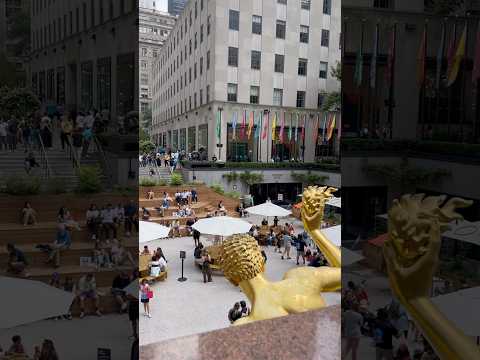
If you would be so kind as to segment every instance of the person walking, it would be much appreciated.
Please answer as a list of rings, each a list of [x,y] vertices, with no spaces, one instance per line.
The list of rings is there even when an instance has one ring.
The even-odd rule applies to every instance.
[[[148,283],[146,279],[143,279],[141,283],[140,290],[140,299],[144,306],[144,315],[150,318],[152,317],[150,311],[149,303],[151,298],[153,297],[153,292],[152,292]]]
[[[304,236],[299,235],[297,239],[296,246],[297,253],[296,256],[296,264],[299,265],[299,260],[301,256],[303,260],[303,265],[307,264],[306,263],[305,252],[306,243],[303,237]]]
[[[363,324],[363,319],[362,315],[358,311],[358,304],[354,304],[351,308],[344,312],[342,316],[343,330],[344,328],[343,334],[346,340],[346,345],[344,349],[342,349],[342,359],[346,359],[351,351],[351,359],[356,360],[359,343],[361,335],[361,328]]]
[[[285,230],[283,233],[282,241],[283,240],[284,251],[281,258],[282,258],[282,261],[285,257],[286,255],[287,259],[291,259],[290,254],[292,238],[291,237]]]
[[[72,122],[71,122],[68,114],[65,114],[62,118],[60,125],[61,130],[60,137],[62,150],[65,150],[65,146],[68,145],[69,139],[72,133],[73,127],[73,126]]]
[[[204,283],[206,283],[208,278],[208,282],[212,282],[212,275],[211,268],[210,266],[212,261],[210,256],[206,250],[203,251],[202,262],[202,271]]]

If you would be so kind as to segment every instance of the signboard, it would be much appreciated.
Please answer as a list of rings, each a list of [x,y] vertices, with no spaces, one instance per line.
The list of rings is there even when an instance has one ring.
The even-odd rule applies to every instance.
[[[98,348],[97,351],[97,360],[111,360],[111,349],[103,348]]]
[[[283,194],[280,194],[280,192],[277,196],[277,200],[282,201],[284,200]]]

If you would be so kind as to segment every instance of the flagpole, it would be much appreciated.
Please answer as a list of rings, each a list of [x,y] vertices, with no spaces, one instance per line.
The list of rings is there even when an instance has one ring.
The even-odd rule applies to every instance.
[[[437,59],[437,63],[436,86],[436,115],[435,117],[436,123],[441,123],[439,118],[440,114],[440,97],[441,81],[441,77],[444,59],[445,52],[446,38],[446,19],[445,17],[442,26],[442,37],[443,41],[441,44],[441,48],[438,55],[440,59]]]
[[[370,100],[371,104],[371,114],[370,116],[374,126],[376,122],[376,115],[377,91],[377,64],[378,60],[379,40],[380,33],[379,30],[379,21],[378,19],[375,28],[375,37],[374,47],[375,45],[374,54],[374,67],[373,72],[374,78],[370,80],[370,87],[373,87],[373,100],[374,101]],[[372,72],[371,75],[372,77]]]
[[[390,140],[393,136],[393,118],[394,96],[394,91],[395,71],[396,49],[396,24],[394,22],[392,32],[393,30],[392,39],[392,56],[390,74],[389,73],[390,79],[389,90],[388,113],[388,120],[390,128]]]
[[[361,126],[362,116],[362,107],[363,103],[362,94],[361,83],[357,84],[358,88],[359,100],[358,104],[357,119],[357,129],[361,135],[362,131]],[[360,80],[363,76],[363,53],[364,35],[365,19],[362,19],[361,28],[360,54],[361,59],[360,63],[360,67],[358,70],[360,73]]]
[[[468,22],[469,13],[467,13],[465,23],[466,30],[465,31],[466,35],[465,48],[462,67],[463,68],[462,75],[462,86],[461,90],[462,108],[462,115],[460,118],[460,139],[463,143],[464,125],[466,121],[466,108],[465,93],[466,79],[468,52],[468,35],[469,31]]]
[[[448,88],[448,105],[447,130],[447,134],[448,138],[450,136],[451,126],[452,98],[452,90],[450,85]],[[456,19],[454,20],[453,39],[453,47],[455,50],[456,34],[456,24],[457,26]],[[447,69],[447,82],[448,80],[450,66]]]
[[[426,64],[427,60],[428,48],[427,43],[428,45],[428,19],[426,19],[424,26],[424,39],[421,40],[424,41],[423,47],[424,45],[423,54],[424,58],[422,63],[423,67],[423,78],[421,90],[421,108],[422,130],[422,134],[421,138],[424,139],[425,132],[426,114],[426,68],[427,68]]]

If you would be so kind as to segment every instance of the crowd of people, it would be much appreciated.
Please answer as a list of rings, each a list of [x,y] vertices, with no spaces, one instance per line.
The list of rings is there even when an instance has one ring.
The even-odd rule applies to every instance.
[[[360,342],[364,338],[369,339],[375,349],[375,359],[380,360],[438,360],[433,350],[429,344],[420,333],[400,303],[395,299],[385,306],[374,311],[370,311],[370,303],[364,280],[359,285],[350,280],[342,294],[342,335],[344,339],[344,346],[342,350],[342,359],[348,359],[357,360]]]
[[[48,339],[44,339],[41,346],[35,346],[33,355],[32,360],[58,360],[59,358],[56,349],[52,340]],[[20,335],[14,335],[11,340],[11,344],[5,352],[0,345],[0,356],[6,356],[17,359],[22,359],[29,358],[24,346],[22,339]]]
[[[158,152],[153,151],[149,153],[144,153],[139,155],[139,163],[141,167],[148,168],[151,176],[155,175],[155,167],[164,167],[169,169],[171,173],[176,170],[179,166],[181,160],[185,158],[185,153],[177,151],[169,151],[161,150]]]

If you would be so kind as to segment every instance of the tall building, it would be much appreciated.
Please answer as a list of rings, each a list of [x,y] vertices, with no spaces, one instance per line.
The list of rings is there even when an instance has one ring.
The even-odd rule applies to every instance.
[[[31,36],[32,42],[31,77],[32,87],[39,97],[43,105],[48,109],[58,107],[74,111],[86,111],[93,108],[110,114],[110,119],[114,120],[138,108],[138,58],[136,46],[138,42],[137,15],[137,1],[132,0],[101,2],[93,0],[89,1],[72,0],[52,2],[36,1],[32,2],[31,13]]]
[[[312,161],[321,153],[321,146],[314,146],[328,124],[338,124],[340,119],[333,121],[333,115],[322,114],[319,109],[327,92],[339,91],[339,82],[329,72],[340,60],[340,1],[305,1],[298,2],[273,0],[239,2],[234,5],[218,0],[203,1],[197,0],[188,3],[165,44],[154,67],[153,140],[159,145],[188,152],[199,151],[223,161],[278,161],[294,159]]]
[[[181,14],[184,9],[187,2],[187,0],[168,0],[168,12],[172,15],[176,16]]]
[[[174,25],[177,18],[167,13],[145,8],[139,8],[139,62],[140,74],[139,78],[140,82],[140,112],[145,113],[150,106],[152,98],[152,91],[151,87],[152,77],[152,65],[157,58],[160,50]]]
[[[160,10],[160,0],[140,0],[139,3],[139,8],[141,9]]]
[[[15,28],[15,23],[20,24],[24,21],[29,21],[30,11],[30,1],[26,0],[5,0],[0,2],[0,57],[3,57],[3,60],[10,63],[15,72],[15,77],[12,85],[24,86],[27,84],[28,68],[28,57],[30,49],[29,34],[11,33]],[[5,68],[1,71],[7,71]],[[24,19],[19,18],[24,16]]]

